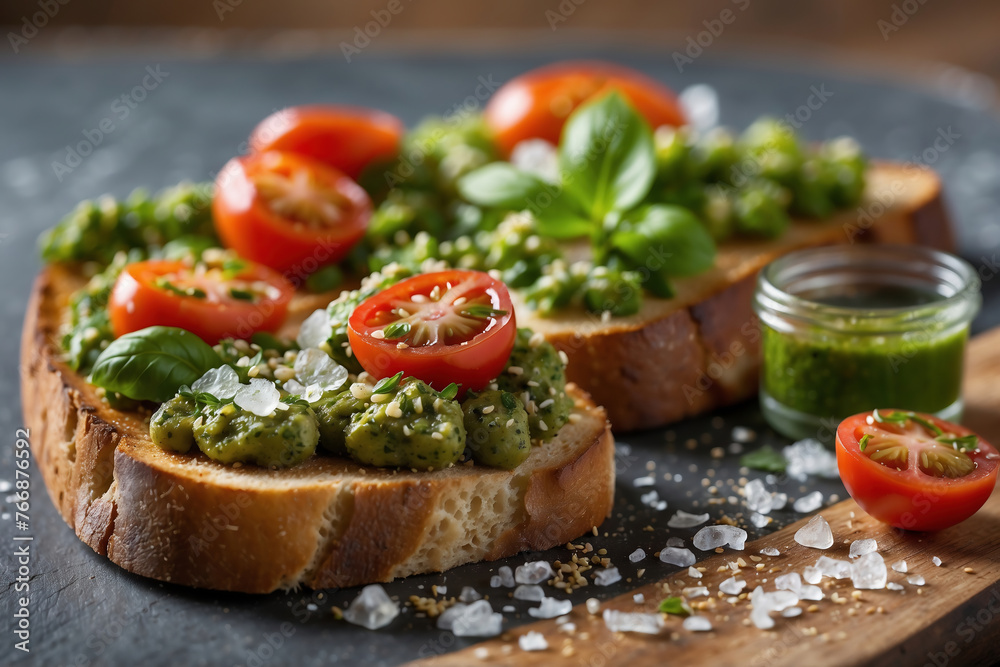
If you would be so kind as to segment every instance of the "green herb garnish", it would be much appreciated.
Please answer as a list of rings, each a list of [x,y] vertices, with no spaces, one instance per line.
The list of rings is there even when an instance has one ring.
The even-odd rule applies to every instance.
[[[371,394],[387,394],[395,392],[399,385],[403,375],[402,370],[393,376],[381,379],[375,386]]]
[[[874,421],[881,423],[887,423],[904,424],[910,420],[922,426],[933,433],[937,436],[945,435],[942,429],[932,422],[911,411],[895,411],[887,413],[880,413],[876,408],[872,414]]]
[[[501,392],[501,402],[507,410],[515,410],[518,404],[518,400],[512,393],[506,392]]]
[[[398,321],[388,325],[383,329],[384,339],[389,340],[397,339],[406,337],[410,332],[411,326],[408,322]]]
[[[679,616],[688,616],[692,613],[690,608],[681,597],[668,597],[661,601],[659,608],[659,612]]]
[[[206,292],[200,288],[194,287],[182,288],[175,285],[165,278],[161,277],[155,280],[154,285],[159,288],[177,295],[202,299],[207,296]]]
[[[496,316],[503,316],[507,314],[507,311],[493,308],[489,306],[480,304],[473,304],[461,311],[468,316],[478,318],[484,318]]]
[[[458,393],[459,385],[455,383],[451,383],[438,393],[440,397],[446,400],[452,400],[456,398]]]
[[[253,292],[233,287],[229,289],[230,296],[235,299],[251,302],[253,302],[255,297]]]
[[[871,435],[866,433],[861,438],[859,441],[859,450],[864,452],[870,439],[871,439]]]
[[[936,441],[947,444],[951,444],[956,450],[964,452],[967,451],[975,451],[978,447],[978,436],[971,434],[966,436],[941,435],[936,438]]]
[[[765,445],[759,449],[743,456],[740,460],[741,465],[754,469],[777,473],[783,473],[786,469],[787,463],[782,453],[773,449],[770,445]]]

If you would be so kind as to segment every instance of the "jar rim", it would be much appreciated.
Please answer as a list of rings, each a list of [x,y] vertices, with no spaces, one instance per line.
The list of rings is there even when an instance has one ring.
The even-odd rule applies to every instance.
[[[760,272],[753,306],[764,321],[777,315],[837,330],[849,330],[859,333],[882,333],[903,332],[933,323],[940,327],[969,322],[978,312],[981,303],[979,275],[968,261],[949,253],[917,245],[870,244],[821,246],[794,251],[771,262]],[[844,272],[865,271],[870,279],[906,276],[934,289],[941,297],[928,303],[894,307],[856,307],[827,304],[791,292],[792,280]]]

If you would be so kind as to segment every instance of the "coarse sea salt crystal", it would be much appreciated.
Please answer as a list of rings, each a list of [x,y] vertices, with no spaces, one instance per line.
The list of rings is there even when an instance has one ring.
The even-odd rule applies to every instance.
[[[611,609],[605,609],[602,614],[604,622],[610,632],[633,632],[645,634],[659,634],[665,624],[661,614],[623,612]]]
[[[708,521],[710,516],[708,513],[700,514],[696,514],[688,513],[682,510],[677,510],[674,514],[668,521],[668,527],[675,528],[688,528],[700,525]]]
[[[822,575],[837,579],[842,579],[850,577],[851,562],[835,559],[826,556],[822,556],[816,561],[815,568],[820,571]],[[811,581],[808,583],[817,583]]]
[[[399,615],[399,605],[389,597],[382,586],[375,584],[364,587],[359,595],[352,601],[343,614],[344,621],[373,630],[384,627]]]
[[[520,585],[514,590],[513,597],[517,599],[532,601],[540,601],[545,598],[544,591],[540,586],[533,584],[529,585]]]
[[[908,570],[907,562],[905,560],[901,560],[893,563],[891,567],[893,571],[901,573],[906,573]]]
[[[643,604],[645,603],[645,599],[644,594],[640,593],[638,593],[633,595],[633,600],[635,604]]]
[[[801,600],[819,601],[824,599],[824,595],[823,591],[819,586],[806,584],[801,587],[797,593]]]
[[[819,549],[827,549],[832,547],[834,540],[832,532],[828,523],[821,515],[815,515],[808,523],[797,530],[794,536],[794,540],[799,544],[803,546]]]
[[[747,427],[737,426],[731,430],[731,437],[734,441],[745,444],[751,442],[756,437],[756,433]]]
[[[650,476],[644,476],[633,480],[633,485],[637,488],[653,486],[655,482],[654,477]]]
[[[300,327],[296,341],[301,349],[317,348],[332,335],[332,328],[329,316],[325,309],[318,309],[311,314],[305,319]]]
[[[878,550],[877,540],[868,538],[857,540],[851,543],[849,553],[849,558],[856,558]]]
[[[248,386],[242,384],[234,396],[234,404],[258,416],[264,417],[270,415],[277,407],[280,401],[280,394],[274,383],[269,380],[257,378],[251,378]]]
[[[710,593],[708,588],[703,586],[697,586],[695,587],[687,587],[682,589],[682,594],[686,597],[690,598],[699,597],[708,597]]]
[[[524,651],[541,651],[548,649],[548,643],[545,637],[540,632],[530,631],[525,634],[520,636],[518,640],[519,647]]]
[[[698,570],[692,566],[688,570],[688,576],[693,577],[691,578],[699,579],[703,577],[703,574]]]
[[[305,391],[302,395],[303,399],[310,403],[315,403],[323,398],[325,391],[319,384],[315,383],[306,387]]]
[[[776,511],[784,509],[787,503],[788,497],[786,493],[781,492],[773,494],[772,499],[772,511]]]
[[[794,606],[785,609],[781,612],[782,616],[788,618],[792,618],[800,615],[804,612],[801,607]]]
[[[479,600],[470,604],[458,603],[452,606],[439,616],[438,627],[442,629],[450,629],[456,636],[469,637],[490,637],[499,635],[502,629],[503,616],[499,613],[494,612],[489,602],[485,600]],[[453,615],[445,622],[446,613],[454,611]],[[443,623],[451,627],[443,627]]]
[[[780,551],[776,548],[772,547],[767,547],[760,550],[761,554],[774,557],[780,555]]]
[[[939,567],[942,565],[942,561],[939,557],[935,556],[931,558],[934,565]]]
[[[924,577],[918,574],[912,574],[907,577],[907,582],[915,586],[924,586],[926,582]]]
[[[693,545],[700,550],[707,551],[723,546],[727,546],[735,550],[743,550],[747,536],[746,531],[738,527],[721,524],[722,525],[707,526],[698,531],[692,541]]]
[[[482,599],[482,595],[472,587],[464,585],[459,596],[459,601],[465,603],[470,603]]]
[[[886,583],[887,575],[887,569],[883,558],[878,552],[869,552],[851,563],[851,578],[855,589],[883,589]]]
[[[896,582],[888,582],[886,585],[886,589],[896,591],[902,591],[905,587],[900,584]]]
[[[799,599],[793,592],[781,590],[769,593],[765,592],[759,585],[750,595],[750,601],[753,606],[751,614],[751,622],[760,629],[769,629],[774,627],[774,621],[770,616],[770,612],[781,612],[798,604]]]
[[[297,379],[307,386],[315,384],[325,391],[331,391],[341,388],[348,378],[348,372],[346,368],[338,364],[324,351],[314,348],[302,349],[297,355],[294,365],[294,369]]]
[[[239,377],[235,370],[228,364],[209,370],[191,385],[192,392],[201,393],[207,393],[219,399],[225,399],[232,398],[241,387]]]
[[[572,601],[568,600],[561,600],[545,597],[541,602],[539,606],[527,609],[530,616],[537,618],[548,619],[570,613],[572,609]]]
[[[750,520],[753,525],[758,528],[762,528],[768,525],[772,521],[769,517],[763,514],[756,512],[751,512]]]
[[[761,479],[753,479],[746,484],[744,488],[744,499],[746,507],[753,512],[757,512],[761,514],[766,514],[771,511],[773,498],[772,493],[768,491]]]
[[[828,478],[835,478],[839,475],[835,454],[816,439],[806,439],[785,447],[782,452],[787,462],[786,475],[803,482],[810,474]]]
[[[608,586],[622,580],[622,578],[617,568],[613,567],[599,571],[595,576],[594,583],[598,586]]]
[[[555,574],[550,564],[546,561],[536,561],[527,563],[516,568],[514,575],[515,582],[519,584],[537,584],[552,578]]]
[[[802,583],[801,576],[795,572],[785,574],[775,577],[774,583],[777,589],[790,591],[798,595],[802,587]]]
[[[815,491],[796,500],[793,504],[794,511],[801,513],[809,513],[821,507],[823,502],[823,494],[819,491]]]
[[[601,606],[601,602],[596,598],[587,598],[585,605],[587,610],[589,614],[596,615],[600,610]]]
[[[282,388],[291,395],[301,396],[306,392],[306,387],[293,378],[283,382]]]
[[[628,558],[630,562],[635,563],[639,562],[646,558],[646,553],[642,548],[638,548],[630,554]]]
[[[823,574],[819,569],[813,566],[806,566],[803,570],[802,576],[805,581],[810,584],[816,584],[821,581]]]
[[[690,616],[685,618],[682,625],[685,630],[692,631],[712,631],[712,625],[709,619],[703,616]]]
[[[692,551],[686,548],[672,547],[667,547],[660,551],[660,560],[665,563],[681,567],[688,567],[694,565],[696,558]]]
[[[660,511],[667,509],[667,502],[659,498],[658,491],[654,490],[640,496],[640,501],[645,505]]]
[[[725,580],[719,584],[719,591],[727,595],[738,595],[746,587],[746,581],[733,576]]]

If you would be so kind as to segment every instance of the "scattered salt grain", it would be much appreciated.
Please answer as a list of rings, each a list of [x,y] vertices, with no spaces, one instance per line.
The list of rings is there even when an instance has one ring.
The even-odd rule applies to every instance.
[[[908,570],[907,562],[905,560],[901,560],[893,563],[891,567],[893,571],[901,573],[906,573]]]
[[[459,601],[465,603],[470,603],[482,599],[482,595],[478,593],[475,589],[469,586],[463,587],[459,596]],[[441,591],[443,595],[445,591]]]
[[[793,592],[781,590],[769,593],[765,592],[759,585],[750,595],[750,601],[753,606],[751,614],[751,622],[760,629],[771,629],[774,625],[774,621],[770,616],[770,612],[781,612],[798,604],[799,599]]]
[[[823,574],[819,569],[813,566],[806,566],[803,570],[802,576],[805,581],[810,584],[816,584],[821,581]]]
[[[790,591],[798,595],[802,587],[802,583],[801,576],[796,572],[792,572],[786,574],[780,575],[775,578],[774,583],[777,589]]]
[[[635,632],[645,634],[659,634],[665,624],[661,614],[647,613],[638,613],[622,612],[617,610],[607,609],[603,611],[603,621],[610,632]]]
[[[635,488],[645,487],[649,487],[654,485],[655,481],[654,477],[650,476],[644,476],[633,480],[633,484]]]
[[[851,578],[855,589],[883,589],[886,583],[887,575],[887,569],[883,558],[878,552],[869,552],[851,563]]]
[[[207,393],[219,399],[228,399],[233,397],[241,387],[239,376],[231,366],[224,365],[217,368],[208,370],[205,374],[191,385],[192,391],[198,393]]]
[[[780,555],[780,551],[773,547],[767,547],[760,550],[761,554],[774,557]]]
[[[750,516],[750,520],[753,525],[758,528],[762,528],[768,525],[772,521],[769,517],[763,514],[756,512],[752,512]]]
[[[725,580],[719,584],[719,591],[727,595],[738,595],[746,586],[746,581],[733,576]]]
[[[800,615],[804,612],[801,607],[794,606],[785,609],[781,612],[782,616],[788,618],[792,618]]]
[[[888,582],[885,587],[889,590],[898,591],[902,591],[905,587],[898,583],[894,582]]]
[[[747,536],[746,531],[738,527],[726,525],[705,526],[697,532],[692,541],[693,545],[700,550],[705,551],[713,550],[722,546],[728,546],[735,550],[743,550]]]
[[[548,643],[543,634],[534,631],[530,631],[525,634],[520,636],[518,640],[519,647],[524,651],[540,651],[548,649]]]
[[[696,632],[699,631],[712,631],[712,625],[709,619],[703,616],[690,616],[685,618],[682,625],[685,630]]]
[[[710,593],[708,588],[703,586],[697,586],[695,587],[687,587],[682,589],[682,594],[686,597],[690,598],[701,597],[708,597]]]
[[[772,499],[772,511],[776,511],[784,509],[787,503],[788,497],[786,493],[781,492],[773,494]]]
[[[248,385],[241,385],[234,396],[234,404],[258,416],[264,417],[270,415],[277,407],[280,402],[280,394],[274,383],[269,380],[257,378],[252,378]]]
[[[294,365],[297,380],[307,386],[315,384],[324,391],[331,391],[339,389],[348,380],[348,372],[346,368],[338,364],[324,351],[314,348],[301,350],[297,355]]]
[[[731,438],[736,442],[745,444],[754,440],[757,434],[752,430],[746,427],[736,426],[731,430]]]
[[[458,603],[447,609],[439,616],[437,625],[439,629],[450,630],[457,636],[468,637],[490,637],[499,635],[502,629],[503,614],[493,612],[492,608],[489,602],[485,600],[479,600],[470,604]]]
[[[384,627],[399,615],[399,604],[391,599],[382,586],[375,584],[365,586],[360,593],[350,604],[344,612],[343,617],[347,622],[373,630]]]
[[[447,586],[440,586],[440,585],[436,587],[437,594],[441,595],[443,596],[447,594]],[[460,600],[464,602],[466,600]],[[463,591],[464,593],[464,588]],[[478,599],[480,598],[475,598]]]
[[[325,309],[318,309],[306,318],[301,325],[299,331],[296,341],[301,349],[318,348],[321,344],[329,339],[332,334],[332,328],[329,316]]]
[[[516,599],[532,601],[541,601],[545,597],[543,589],[540,586],[532,584],[533,585],[520,585],[514,590],[513,597]]]
[[[498,570],[498,574],[493,576],[490,583],[491,587],[496,588],[503,587],[510,588],[515,586],[515,582],[511,568],[508,566],[501,566]]]
[[[806,584],[802,586],[797,593],[801,600],[819,601],[824,599],[824,595],[823,591],[819,586]]]
[[[689,576],[695,579],[699,579],[703,577],[703,574],[698,570],[692,566],[688,570],[688,576]]]
[[[600,601],[596,598],[587,598],[585,605],[587,610],[589,614],[596,615],[600,611],[601,605]]]
[[[530,562],[516,568],[514,575],[515,582],[519,584],[537,584],[552,578],[555,574],[550,564],[546,561],[538,561]]]
[[[598,586],[608,586],[617,582],[621,581],[622,578],[617,568],[613,567],[599,571],[595,576],[594,583]]]
[[[907,582],[915,586],[924,586],[926,582],[924,576],[917,574],[913,574],[907,577]]]
[[[570,613],[572,609],[572,602],[569,600],[561,600],[545,597],[541,602],[539,606],[527,609],[530,616],[537,618],[548,619]]]
[[[691,550],[686,548],[671,547],[667,547],[660,551],[660,559],[662,562],[680,567],[688,567],[694,565],[697,559]]]
[[[839,474],[835,454],[816,439],[804,439],[784,448],[782,452],[787,462],[786,474],[799,481],[805,481],[808,475],[815,475],[834,479]]]
[[[667,509],[667,501],[659,499],[659,493],[655,489],[640,496],[641,503],[653,509],[660,511]]]
[[[823,503],[823,494],[819,491],[815,491],[796,500],[793,504],[794,511],[801,513],[810,513],[820,508]]]
[[[744,493],[745,505],[750,511],[762,514],[766,514],[770,512],[772,508],[772,493],[768,491],[761,479],[755,479],[748,482],[744,488]]]
[[[851,563],[847,561],[830,558],[826,556],[822,556],[816,562],[815,567],[822,575],[837,579],[842,579],[850,577],[851,567]],[[810,580],[809,583],[817,583]]]
[[[633,600],[635,604],[643,604],[645,603],[645,599],[644,594],[640,593],[638,593],[633,595]]]
[[[821,515],[816,515],[805,525],[796,531],[793,539],[800,545],[812,548],[821,549],[829,549],[833,544],[834,540],[832,532],[828,523]]]
[[[688,528],[700,525],[708,521],[710,515],[706,513],[704,514],[694,514],[688,513],[682,510],[677,510],[674,514],[668,521],[668,527],[675,528]]]
[[[942,566],[942,561],[939,557],[935,556],[932,559],[933,564],[938,567]]]
[[[502,608],[502,612],[507,613],[512,613],[516,611],[516,607],[512,605],[506,605]]]
[[[646,553],[642,548],[638,548],[628,556],[629,561],[633,563],[639,562],[646,558]]]
[[[851,543],[849,554],[849,558],[856,558],[878,550],[877,540],[868,538],[857,540]]]

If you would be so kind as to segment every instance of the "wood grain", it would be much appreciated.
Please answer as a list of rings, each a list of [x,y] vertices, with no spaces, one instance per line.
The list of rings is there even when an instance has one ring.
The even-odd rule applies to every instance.
[[[733,605],[718,597],[692,599],[708,608],[698,612],[712,620],[714,631],[695,634],[682,629],[680,620],[671,617],[664,632],[656,636],[609,632],[600,616],[590,615],[582,604],[574,608],[569,619],[577,626],[573,635],[560,631],[554,619],[527,625],[469,649],[412,664],[437,667],[456,665],[642,665],[663,663],[701,665],[865,665],[984,664],[996,659],[1000,619],[1000,492],[995,492],[985,507],[972,518],[950,529],[932,534],[902,532],[871,519],[850,499],[821,511],[833,529],[836,544],[825,553],[796,545],[792,536],[807,518],[748,545],[744,552],[727,551],[698,563],[707,570],[701,581],[677,574],[608,601],[602,607],[630,611],[653,611],[660,600],[668,594],[678,595],[685,586],[704,585],[716,593],[719,583],[733,574],[726,565],[742,556],[749,565],[741,570],[749,592],[759,584],[774,591],[773,577],[813,564],[822,553],[838,558],[847,558],[851,540],[874,537],[887,564],[906,559],[910,573],[923,574],[928,584],[921,589],[904,583],[905,591],[854,591],[849,580],[822,580],[826,598],[815,603],[815,609],[792,619],[777,618],[774,630],[762,631],[749,625],[749,603],[744,599]],[[967,424],[989,440],[1000,442],[1000,328],[972,340],[966,363]],[[517,637],[531,630],[545,634],[550,649],[538,652],[524,652],[517,646]],[[780,557],[761,556],[762,570],[750,559],[767,546],[781,550]],[[642,593],[647,601],[643,606],[632,602],[634,593]],[[903,582],[906,576],[890,571],[890,581]],[[936,568],[930,560],[936,555],[944,564]]]

